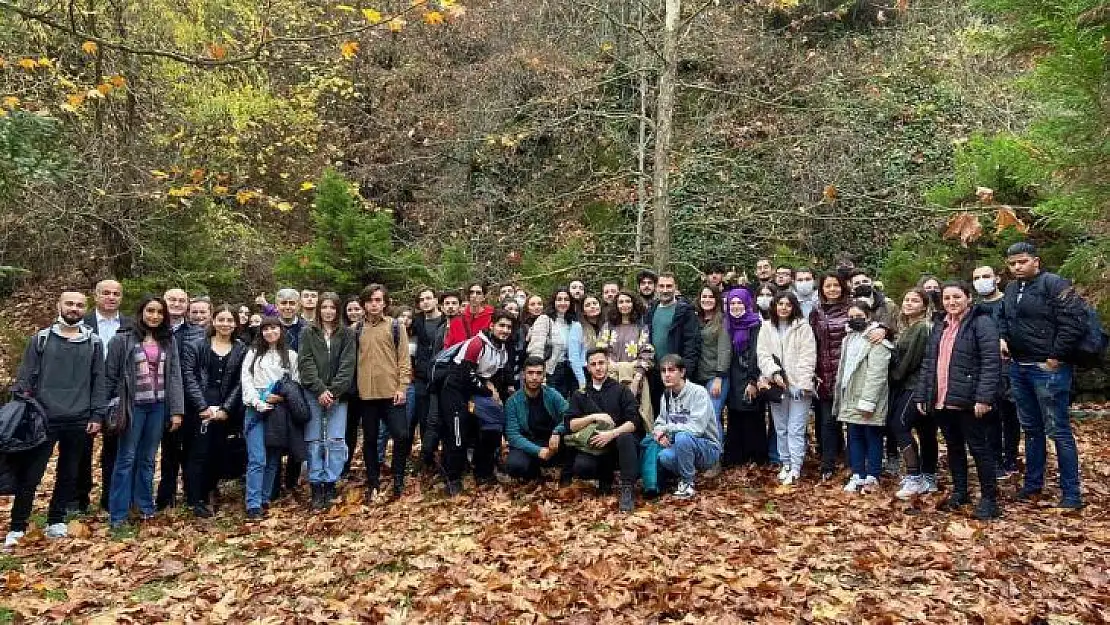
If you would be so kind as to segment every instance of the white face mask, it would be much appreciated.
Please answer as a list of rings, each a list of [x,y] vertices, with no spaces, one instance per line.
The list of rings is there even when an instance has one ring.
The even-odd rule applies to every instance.
[[[797,294],[802,297],[807,298],[813,294],[815,286],[814,281],[810,280],[804,280],[800,281],[796,281],[794,287]]]
[[[769,296],[759,296],[756,300],[757,305],[760,309],[765,311],[769,309],[773,298]]]
[[[973,283],[975,290],[982,296],[987,296],[993,294],[996,289],[996,283],[994,279],[988,278],[975,279]]]

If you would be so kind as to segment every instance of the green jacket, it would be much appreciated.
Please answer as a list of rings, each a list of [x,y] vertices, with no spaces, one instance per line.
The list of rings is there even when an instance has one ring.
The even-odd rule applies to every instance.
[[[505,429],[506,435],[510,448],[516,448],[521,449],[532,456],[538,456],[542,447],[531,441],[532,434],[529,427],[527,397],[525,391],[522,389],[515,392],[505,404],[506,425]],[[558,391],[544,384],[541,388],[544,406],[558,424],[554,429],[552,433],[565,434],[566,430],[562,422],[563,416],[569,407],[568,403]]]
[[[871,344],[865,334],[878,325],[873,323],[864,333],[848,332],[842,345],[841,358],[837,378],[833,409],[833,414],[837,414],[839,421],[853,424],[879,426],[885,425],[889,406],[889,364],[894,346],[886,340],[878,344]]]
[[[895,345],[898,356],[896,366],[891,367],[890,372],[891,386],[897,389],[908,389],[912,390],[916,388],[932,325],[928,320],[922,320],[909,327],[904,329],[899,333]]]
[[[297,366],[302,386],[316,397],[328,389],[338,400],[346,395],[351,388],[354,379],[357,350],[353,333],[347,328],[338,329],[332,336],[330,350],[324,336],[323,329],[311,324],[305,328],[300,337]]]

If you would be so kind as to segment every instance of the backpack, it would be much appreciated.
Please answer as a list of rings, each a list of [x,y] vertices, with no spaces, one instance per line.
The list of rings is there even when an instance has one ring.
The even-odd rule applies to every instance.
[[[469,342],[468,340],[456,344],[442,350],[436,355],[432,363],[430,372],[429,381],[430,387],[435,391],[441,389],[447,378],[455,367],[455,359],[459,353]]]
[[[1104,360],[1110,339],[1103,327],[1097,310],[1085,300],[1081,300],[1083,305],[1085,326],[1084,333],[1075,349],[1073,356],[1074,363],[1081,367],[1099,367]]]

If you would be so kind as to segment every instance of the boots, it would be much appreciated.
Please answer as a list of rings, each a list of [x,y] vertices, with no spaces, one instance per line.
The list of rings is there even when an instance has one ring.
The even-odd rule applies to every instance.
[[[323,496],[326,509],[329,508],[334,504],[337,497],[337,489],[335,483],[325,483],[323,486]]]
[[[324,507],[324,485],[320,483],[310,483],[311,491],[311,509],[315,511],[321,511]]]
[[[623,513],[631,513],[635,507],[635,502],[634,483],[622,479],[620,485],[620,489],[619,510]]]

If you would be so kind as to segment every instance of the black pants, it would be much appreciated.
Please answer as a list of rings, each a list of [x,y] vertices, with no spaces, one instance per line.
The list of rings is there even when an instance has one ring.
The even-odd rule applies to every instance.
[[[832,410],[833,404],[833,399],[819,399],[813,403],[816,415],[815,426],[821,458],[820,469],[822,473],[835,471],[838,461],[845,447],[843,429]]]
[[[409,434],[406,409],[404,405],[395,406],[391,398],[386,399],[360,400],[356,402],[356,412],[361,423],[363,438],[363,457],[367,472],[367,486],[371,489],[378,489],[380,481],[380,468],[377,455],[377,444],[379,429],[384,421],[394,442],[391,468],[395,484],[403,484],[406,464],[411,451],[412,440]]]
[[[187,435],[184,428],[179,428],[176,432],[166,429],[163,433],[161,444],[161,460],[160,479],[156,496],[156,506],[159,510],[176,505],[178,478],[188,454],[187,446],[192,437]]]
[[[466,390],[452,383],[449,378],[440,394],[439,403],[441,423],[441,440],[443,447],[443,462],[446,479],[450,482],[461,482],[467,459],[466,452],[468,443],[473,442],[474,449],[473,460],[474,477],[481,482],[493,478],[497,452],[500,446],[502,436],[500,431],[481,430],[477,416],[468,410],[469,395]]]
[[[91,494],[94,486],[93,467],[94,443],[96,436],[86,434],[86,441],[80,458],[78,462],[78,472],[75,502],[72,506],[78,509],[87,509],[91,504]],[[118,440],[117,436],[101,433],[102,445],[100,461],[101,491],[99,502],[102,509],[107,510],[112,477],[118,446]]]
[[[546,376],[546,384],[557,390],[568,401],[570,401],[571,395],[578,387],[578,381],[568,361],[563,361],[556,365],[552,373]]]
[[[638,453],[639,445],[638,437],[634,434],[625,433],[620,435],[609,445],[609,449],[604,454],[596,455],[580,452],[573,453],[574,458],[571,464],[574,476],[585,479],[597,479],[602,487],[610,486],[613,482],[614,470],[619,468],[622,481],[633,483],[639,478],[640,465]]]
[[[992,412],[977,419],[972,410],[945,410],[936,411],[936,419],[942,429],[947,445],[949,467],[952,475],[954,494],[968,494],[968,467],[967,452],[969,448],[978,473],[981,495],[983,499],[997,500],[998,492],[996,478],[997,462],[989,443],[994,435],[993,430],[998,428],[998,416]]]
[[[758,399],[753,403],[741,408],[730,406],[727,413],[725,438],[722,459],[722,466],[735,466],[747,463],[766,464],[768,460],[768,439],[764,415],[765,403]]]
[[[564,475],[569,475],[572,470],[571,462],[574,458],[566,446],[561,445],[558,452],[547,460],[543,460],[536,456],[531,455],[521,449],[515,448],[510,449],[506,465],[506,471],[511,477],[522,480],[534,480],[541,477],[542,468],[560,466]],[[545,447],[549,441],[545,438],[541,440],[532,440],[535,444]]]
[[[25,532],[32,511],[35,494],[44,475],[55,446],[59,449],[54,488],[48,509],[47,524],[64,523],[67,508],[74,498],[77,486],[78,467],[84,448],[87,436],[83,427],[70,427],[51,431],[47,441],[32,449],[7,455],[8,461],[14,475],[16,491],[11,511],[10,531]]]
[[[665,389],[658,367],[654,367],[647,372],[648,390],[653,411],[653,415],[659,416],[660,412],[661,399]]]
[[[343,475],[347,475],[350,471],[352,460],[355,456],[356,448],[361,427],[360,412],[360,400],[356,397],[351,397],[348,401],[348,416],[346,424],[345,439],[348,451],[348,455],[343,470]],[[376,439],[369,444],[374,447],[376,452]]]
[[[888,427],[895,437],[900,455],[906,464],[905,471],[907,475],[936,474],[937,470],[939,452],[936,421],[932,413],[921,415],[912,399],[913,389],[892,389],[890,408],[888,415]],[[913,435],[916,430],[917,440]]]
[[[1018,420],[1016,406],[1011,400],[1002,399],[996,402],[992,412],[997,413],[1000,426],[994,429],[991,445],[998,459],[1000,470],[1008,470],[1013,471],[1017,469],[1017,459],[1019,452],[1019,443],[1021,436],[1020,424]]]
[[[421,426],[421,457],[425,467],[434,467],[436,462],[436,453],[440,445],[442,426],[440,416],[440,403],[439,394],[429,390],[425,395],[425,412]]]
[[[182,426],[190,430],[189,436],[192,440],[185,463],[184,475],[185,479],[185,493],[187,504],[191,506],[207,503],[210,495],[217,487],[221,467],[220,463],[226,441],[226,423],[222,421],[210,421],[202,432],[202,422],[198,415],[191,415]]]

